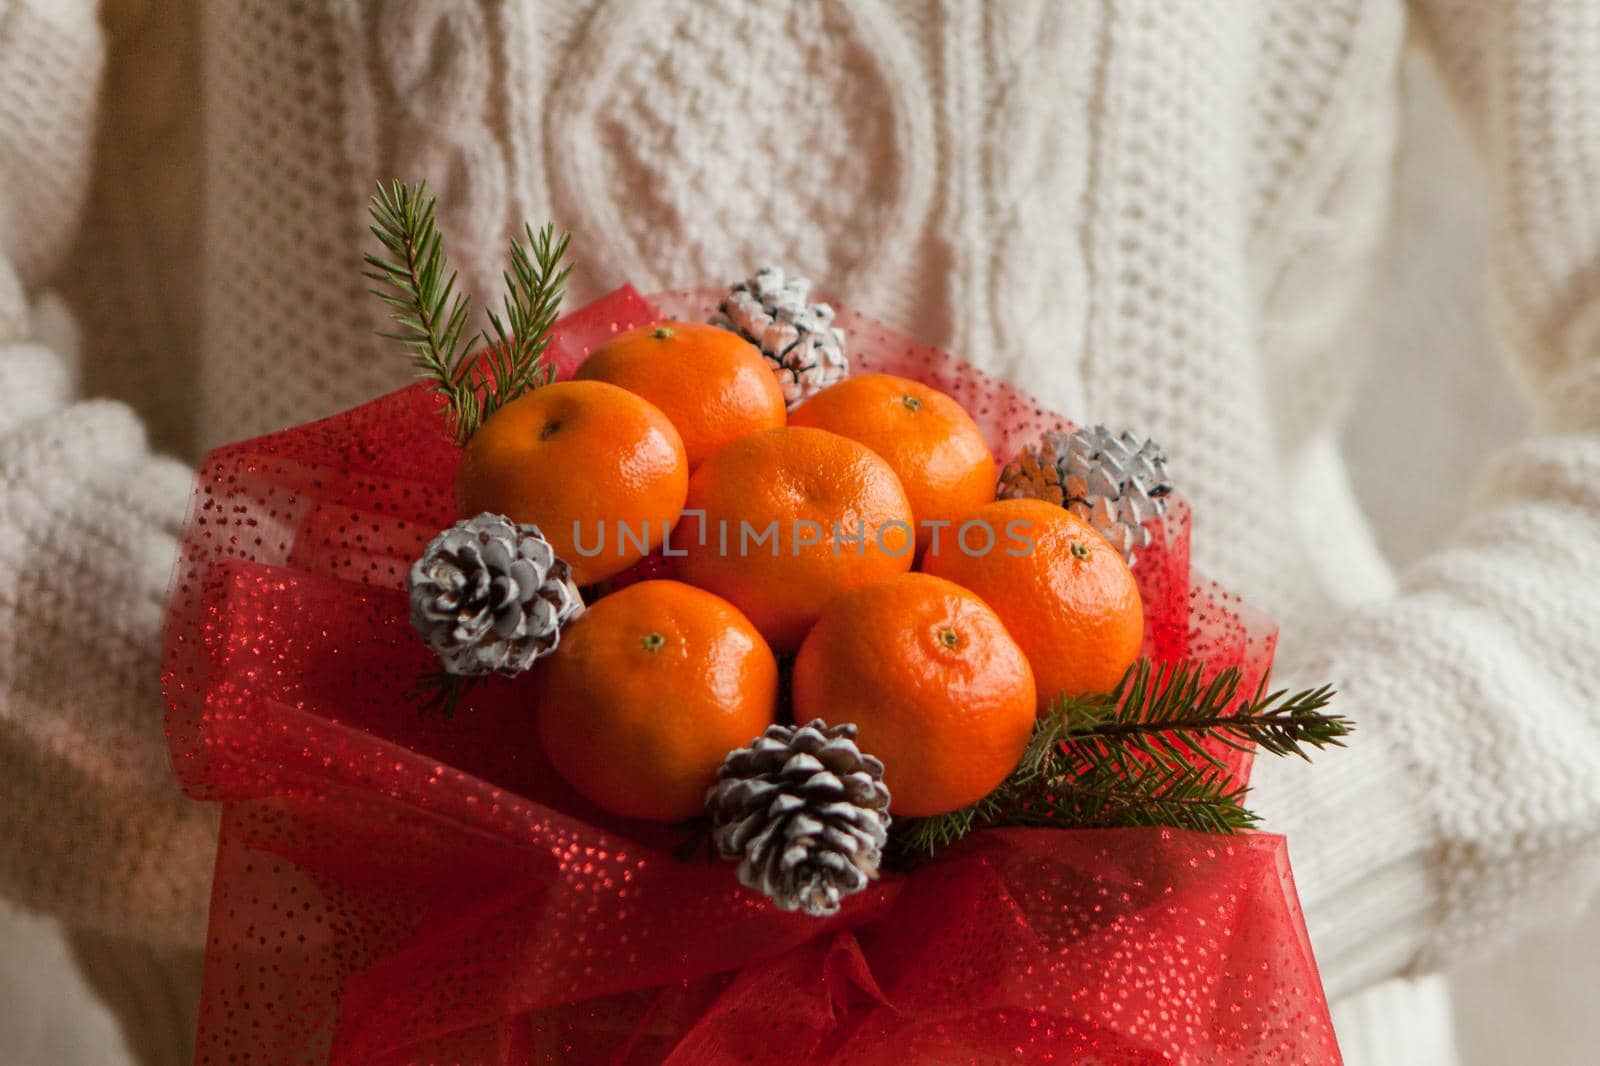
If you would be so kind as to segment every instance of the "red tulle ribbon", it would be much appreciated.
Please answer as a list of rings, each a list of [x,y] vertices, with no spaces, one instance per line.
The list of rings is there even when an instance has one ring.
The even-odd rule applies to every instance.
[[[575,795],[551,770],[534,740],[534,707],[516,680],[475,689],[453,720],[420,716],[411,689],[430,657],[408,627],[404,574],[429,538],[455,520],[451,488],[458,457],[437,397],[420,384],[332,418],[214,451],[205,461],[172,598],[166,637],[167,724],[173,764],[189,795],[223,804],[197,1056],[204,1063],[883,1063],[1338,1063],[1338,1054],[1281,838],[1141,830],[995,830],[979,833],[909,874],[888,874],[827,921],[784,913],[736,883],[730,866],[673,860],[674,831],[610,818]],[[1188,569],[1188,509],[1177,500],[1137,568],[1147,607],[1147,653],[1161,659],[1202,658],[1212,670],[1239,665],[1252,689],[1271,663],[1272,624]],[[972,412],[1000,457],[1067,423],[1013,388],[843,309],[854,369],[904,374],[950,392]],[[705,320],[716,294],[668,293],[652,304],[626,288],[561,320],[550,353],[563,377],[611,333],[669,316]],[[1248,757],[1229,752],[1235,774],[1248,775]]]

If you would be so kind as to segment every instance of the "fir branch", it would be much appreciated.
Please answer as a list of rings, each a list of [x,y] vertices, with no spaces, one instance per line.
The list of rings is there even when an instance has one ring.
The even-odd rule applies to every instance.
[[[918,818],[897,817],[891,825],[890,849],[899,856],[912,859],[931,856],[977,830],[1001,824],[1017,800],[1010,779],[987,796],[968,806],[938,815]]]
[[[1226,770],[1207,764],[1135,765],[1125,758],[1127,752],[1112,748],[1102,756],[1081,745],[1065,751],[1066,772],[1048,782],[1032,805],[1017,812],[1017,824],[1103,828],[1133,826],[1179,828],[1226,834],[1256,826],[1258,818],[1242,805],[1248,788],[1234,785]]]
[[[381,183],[369,206],[373,232],[388,256],[366,253],[364,277],[380,286],[369,290],[387,305],[398,330],[380,334],[407,346],[419,376],[433,381],[437,390],[445,397],[454,418],[458,442],[464,442],[476,420],[477,397],[472,380],[472,363],[462,344],[470,309],[470,298],[456,290],[457,275],[445,258],[434,212],[435,200],[427,195],[425,181],[412,186],[394,180],[386,189]]]
[[[503,316],[489,311],[490,327],[483,332],[488,348],[487,367],[489,380],[480,415],[484,419],[531,388],[546,384],[555,375],[543,359],[550,342],[549,332],[558,317],[571,267],[562,263],[568,251],[570,235],[555,236],[554,225],[547,223],[536,235],[530,226],[525,226],[527,246],[514,239],[510,245],[511,271],[503,275],[507,290],[503,302]]]
[[[1214,740],[1235,748],[1258,747],[1272,754],[1309,757],[1309,750],[1341,745],[1354,726],[1345,718],[1322,713],[1334,694],[1329,686],[1290,694],[1259,689],[1251,700],[1238,702],[1239,670],[1227,669],[1205,682],[1203,664],[1192,662],[1158,665],[1144,659],[1134,665],[1110,693],[1084,697],[1060,697],[1039,721],[1014,771],[1000,787],[976,804],[934,817],[896,821],[895,848],[900,856],[929,856],[978,829],[1001,825],[1083,828],[1155,825],[1229,834],[1254,827],[1259,819],[1243,805],[1248,788],[1236,786],[1206,742]]]
[[[1037,766],[1052,738],[1060,743],[1117,742],[1129,744],[1162,766],[1196,757],[1219,767],[1220,763],[1204,742],[1211,739],[1243,751],[1253,746],[1275,755],[1296,755],[1309,761],[1308,748],[1340,747],[1353,726],[1345,717],[1321,713],[1335,694],[1330,685],[1289,695],[1284,689],[1267,694],[1264,680],[1251,700],[1235,707],[1241,676],[1236,666],[1221,671],[1209,682],[1203,682],[1203,665],[1189,661],[1159,665],[1143,659],[1129,669],[1112,693],[1086,699],[1058,699],[1048,719],[1050,736],[1035,737],[1025,758]]]
[[[484,347],[480,371],[476,340],[464,337],[470,313],[470,298],[457,291],[457,275],[445,258],[435,216],[435,199],[428,196],[423,181],[410,186],[397,181],[380,186],[371,202],[372,230],[387,255],[365,254],[365,277],[379,286],[369,290],[387,305],[398,330],[380,334],[406,345],[419,376],[432,381],[448,403],[458,443],[464,444],[491,414],[528,391],[549,382],[555,375],[544,359],[565,292],[571,265],[562,264],[570,244],[570,235],[556,235],[553,224],[547,224],[536,234],[526,226],[527,244],[512,240],[502,313],[488,312],[489,326],[480,334]]]
[[[452,720],[464,696],[486,678],[468,677],[452,674],[442,669],[427,671],[419,675],[407,697],[418,705],[425,716],[437,715]]]

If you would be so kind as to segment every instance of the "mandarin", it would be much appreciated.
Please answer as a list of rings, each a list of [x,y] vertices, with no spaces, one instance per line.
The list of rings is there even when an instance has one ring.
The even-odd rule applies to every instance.
[[[570,785],[598,806],[620,816],[674,822],[703,813],[706,794],[727,754],[761,734],[775,719],[779,683],[774,655],[747,619],[732,605],[711,593],[675,581],[643,581],[599,600],[565,632],[555,651],[534,668],[538,736],[553,766]]]
[[[703,323],[667,321],[618,333],[593,353],[577,368],[576,379],[607,381],[642,396],[667,415],[682,436],[691,472],[722,447],[746,434],[783,425],[787,416],[782,391],[769,363],[754,345],[733,332]]]
[[[796,721],[855,722],[861,750],[883,760],[893,813],[920,817],[943,813],[977,801],[997,787],[1015,767],[1030,738],[1035,719],[1036,691],[1028,660],[995,611],[974,594],[942,578],[912,572],[844,594],[830,604],[803,643],[794,664],[792,693]]]
[[[580,586],[602,580],[626,569],[661,544],[681,512],[687,489],[687,464],[681,437],[666,416],[646,400],[609,382],[560,382],[537,388],[493,413],[469,440],[456,479],[457,502],[463,515],[497,512],[519,523],[537,524]]]
[[[1093,527],[1064,508],[1038,499],[1010,499],[988,503],[965,516],[956,527],[931,545],[922,562],[923,571],[952,580],[990,603],[1026,653],[1035,675],[1041,713],[1056,696],[1101,693],[1113,688],[1137,657],[1143,640],[1143,608],[1136,582],[1121,555]]]
[[[713,456],[691,476],[686,507],[690,516],[682,529],[678,574],[685,580],[717,593],[740,607],[778,652],[794,651],[825,606],[839,594],[909,569],[913,547],[912,510],[898,479],[883,459],[861,444],[819,429],[784,427],[744,436]],[[697,517],[703,522],[697,536],[690,534]]]
[[[994,497],[997,465],[980,431],[968,412],[950,396],[913,380],[886,374],[867,374],[846,379],[812,396],[789,416],[791,425],[813,427],[835,432],[867,446],[887,461],[904,486],[917,522],[918,550],[926,548],[934,529],[929,523],[948,525]]]

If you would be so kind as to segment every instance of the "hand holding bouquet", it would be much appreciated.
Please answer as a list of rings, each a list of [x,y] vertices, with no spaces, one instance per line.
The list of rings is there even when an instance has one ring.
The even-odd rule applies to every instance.
[[[334,418],[217,450],[205,466],[168,625],[169,732],[176,768],[191,794],[224,803],[200,1044],[201,1061],[400,1063],[839,1061],[1337,1062],[1337,1055],[1280,838],[1255,833],[1243,802],[1252,750],[1299,754],[1339,740],[1348,724],[1322,713],[1329,693],[1267,694],[1272,626],[1188,568],[1188,512],[1150,443],[1072,427],[1014,390],[847,310],[810,302],[805,285],[768,270],[730,289],[640,297],[627,288],[558,320],[566,245],[548,229],[513,247],[507,301],[475,348],[422,191],[395,185],[374,203],[383,254],[368,262],[426,381]]]

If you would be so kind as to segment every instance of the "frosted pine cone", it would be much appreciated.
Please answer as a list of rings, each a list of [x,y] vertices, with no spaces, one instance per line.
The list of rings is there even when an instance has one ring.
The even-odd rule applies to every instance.
[[[808,303],[811,283],[802,277],[785,278],[783,270],[767,265],[747,280],[732,285],[711,323],[740,334],[760,349],[778,376],[787,406],[791,409],[810,396],[849,375],[849,364],[843,348],[844,333],[833,325],[834,311],[828,303]]]
[[[876,875],[887,840],[890,795],[882,780],[883,763],[858,749],[854,724],[831,726],[815,720],[802,727],[774,725],[747,747],[730,752],[719,772],[719,782],[708,792],[707,805],[713,820],[713,840],[723,858],[739,860],[738,875],[740,882],[771,897],[780,908],[822,917],[836,913],[843,897],[862,890]]]
[[[1100,531],[1133,565],[1138,550],[1148,545],[1152,534],[1142,525],[1147,518],[1164,513],[1172,487],[1166,478],[1165,455],[1152,439],[1141,441],[1129,431],[1115,437],[1103,426],[1045,435],[1038,446],[1028,448],[1002,470],[997,498],[1042,498],[1069,509]]]
[[[556,647],[561,628],[581,614],[584,606],[566,563],[559,559],[536,525],[516,525],[503,516],[485,512],[438,534],[408,574],[411,624],[439,656],[447,673],[460,676],[480,676],[495,672],[516,675]]]

